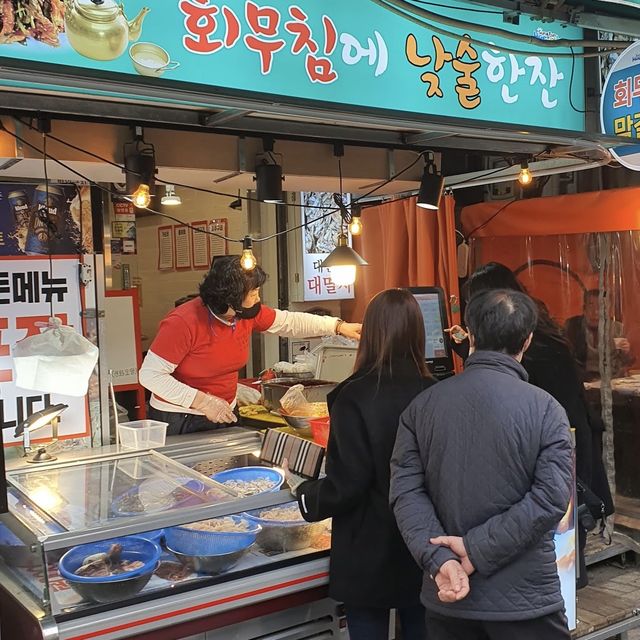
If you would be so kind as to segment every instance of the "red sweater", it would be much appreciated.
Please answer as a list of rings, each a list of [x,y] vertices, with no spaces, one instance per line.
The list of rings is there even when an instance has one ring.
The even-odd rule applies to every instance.
[[[176,379],[203,392],[217,396],[232,404],[235,398],[239,372],[248,362],[251,333],[265,331],[273,325],[276,315],[274,310],[263,305],[257,317],[250,320],[238,320],[234,326],[227,326],[216,319],[198,297],[176,308],[161,321],[158,332],[150,348],[153,353],[177,366],[173,374]]]

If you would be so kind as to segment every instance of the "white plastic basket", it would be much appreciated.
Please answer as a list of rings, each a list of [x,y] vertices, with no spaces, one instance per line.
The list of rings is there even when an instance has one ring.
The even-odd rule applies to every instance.
[[[119,442],[122,448],[133,450],[142,450],[163,447],[165,443],[168,423],[148,419],[119,423],[117,429]]]

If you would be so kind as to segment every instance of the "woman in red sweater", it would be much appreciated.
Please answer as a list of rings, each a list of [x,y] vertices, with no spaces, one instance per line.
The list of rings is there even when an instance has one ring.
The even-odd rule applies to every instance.
[[[260,303],[260,288],[266,280],[266,274],[259,266],[248,272],[242,269],[239,256],[227,256],[216,261],[200,286],[200,295],[170,312],[161,322],[140,371],[140,383],[152,392],[150,417],[168,423],[167,435],[197,432],[228,426],[238,420],[235,413],[238,373],[247,363],[252,332],[266,332],[285,337],[311,337],[335,334],[359,339],[361,325],[335,318],[269,308]]]

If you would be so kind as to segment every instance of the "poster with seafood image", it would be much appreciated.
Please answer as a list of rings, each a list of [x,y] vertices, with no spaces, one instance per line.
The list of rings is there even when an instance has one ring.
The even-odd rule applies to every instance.
[[[314,301],[352,299],[354,295],[354,286],[340,286],[334,283],[329,269],[321,266],[323,262],[337,245],[338,235],[342,232],[343,224],[341,214],[336,209],[332,193],[318,192],[302,192],[301,197],[302,208],[301,210],[302,222],[305,226],[301,228],[303,252],[304,301]],[[348,194],[343,197],[347,206],[351,202]]]
[[[74,255],[82,253],[93,253],[93,241],[90,187],[68,184],[33,184],[17,183],[0,185],[0,256],[39,255]]]

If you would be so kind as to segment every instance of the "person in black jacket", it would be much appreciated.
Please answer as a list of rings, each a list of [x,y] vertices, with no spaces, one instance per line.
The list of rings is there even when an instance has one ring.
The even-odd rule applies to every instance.
[[[365,314],[354,374],[335,389],[328,398],[331,422],[326,461],[326,477],[302,483],[295,490],[302,515],[310,522],[333,517],[330,574],[330,596],[345,604],[350,640],[388,640],[390,609],[397,609],[404,640],[425,640],[424,610],[420,604],[419,597],[422,574],[403,542],[388,502],[389,488],[389,464],[401,413],[418,394],[435,382],[428,372],[425,360],[425,335],[423,319],[417,302],[407,290],[391,289],[378,294],[370,303]]]
[[[527,383],[527,373],[519,362],[530,344],[537,319],[536,304],[525,294],[510,290],[493,290],[479,293],[470,300],[465,313],[472,349],[463,373],[444,381],[420,394],[402,415],[392,459],[390,500],[402,535],[415,558],[425,570],[421,599],[427,610],[427,631],[429,640],[570,640],[553,545],[554,531],[569,506],[573,476],[572,445],[566,412],[548,393]]]
[[[593,413],[588,404],[578,368],[569,343],[558,326],[551,317],[547,308],[541,300],[535,300],[538,307],[538,321],[531,345],[523,357],[522,364],[528,374],[530,383],[546,391],[556,399],[566,411],[570,426],[575,429],[576,447],[576,472],[581,484],[586,485],[601,501],[605,515],[610,515],[615,511],[602,456],[602,438],[604,427],[601,419]],[[527,293],[512,271],[501,263],[491,262],[478,268],[470,277],[465,285],[464,296],[467,300],[483,290],[506,289]],[[579,589],[588,583],[584,553],[586,542],[586,530],[578,525],[579,541],[578,559],[580,567]],[[453,349],[464,358],[468,352],[468,343],[465,332],[459,327],[452,327],[451,333]]]

